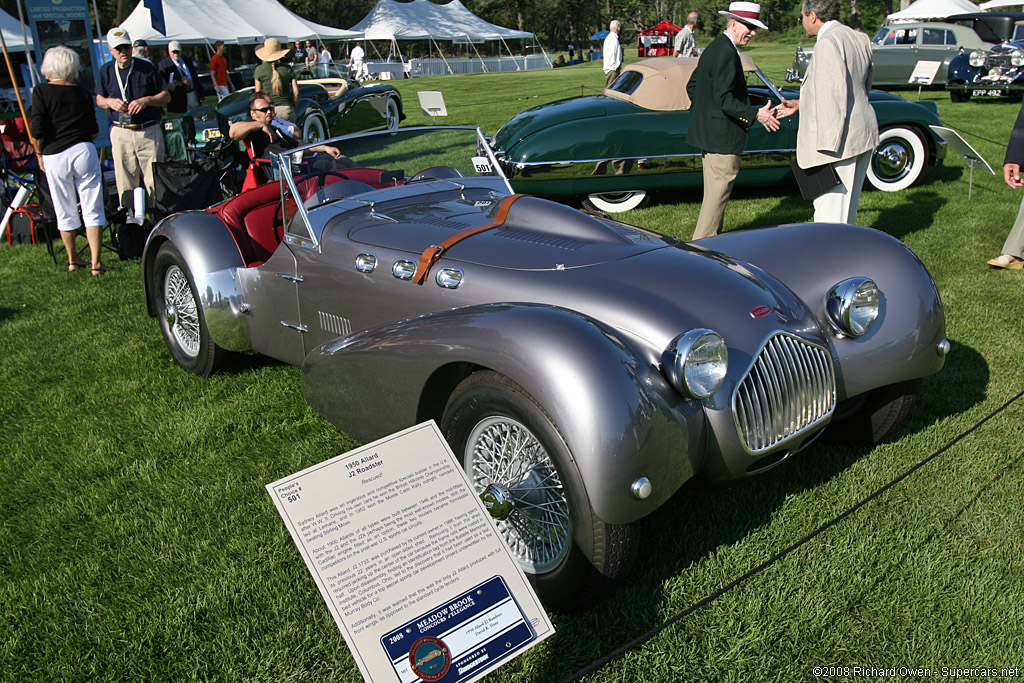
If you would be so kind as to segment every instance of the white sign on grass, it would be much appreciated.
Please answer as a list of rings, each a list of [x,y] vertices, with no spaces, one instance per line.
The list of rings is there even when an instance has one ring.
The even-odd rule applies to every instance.
[[[555,632],[523,572],[505,544],[433,421],[408,429],[269,484],[267,488],[354,657],[365,680],[411,683],[422,680],[449,683],[474,681]]]
[[[942,61],[934,61],[922,60],[917,62],[913,71],[908,81],[909,84],[924,85],[931,85],[939,69],[942,65]]]

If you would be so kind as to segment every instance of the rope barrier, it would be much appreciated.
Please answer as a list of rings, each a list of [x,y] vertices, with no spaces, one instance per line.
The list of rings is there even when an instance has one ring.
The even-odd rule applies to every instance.
[[[695,611],[709,604],[744,582],[767,569],[775,563],[798,549],[830,528],[836,525],[873,500],[951,448],[1007,408],[1024,395],[1022,390],[965,431],[913,466],[854,505],[724,586],[701,599],[662,623],[632,640],[600,659],[595,661],[566,678],[562,683],[572,683],[579,680],[641,645]]]

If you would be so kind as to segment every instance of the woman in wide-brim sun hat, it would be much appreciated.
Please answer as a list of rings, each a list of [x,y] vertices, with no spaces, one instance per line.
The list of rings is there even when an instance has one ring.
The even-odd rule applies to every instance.
[[[760,21],[760,10],[761,8],[759,3],[744,1],[739,1],[731,2],[728,10],[723,10],[718,12],[719,14],[736,20],[749,26],[768,31],[768,27]]]
[[[298,86],[291,68],[278,62],[292,51],[288,47],[283,47],[277,38],[267,38],[263,46],[255,50],[255,55],[263,61],[254,71],[255,92],[265,92],[269,94],[275,109],[275,115],[290,122],[294,117],[295,105],[298,99]]]

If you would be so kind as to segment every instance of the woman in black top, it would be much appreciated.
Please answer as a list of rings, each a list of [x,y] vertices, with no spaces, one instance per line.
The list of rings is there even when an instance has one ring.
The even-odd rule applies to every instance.
[[[103,179],[98,156],[93,140],[98,133],[92,96],[75,82],[80,69],[80,61],[77,53],[63,45],[46,50],[40,70],[48,82],[34,87],[32,105],[32,128],[40,168],[45,171],[61,237],[68,254],[68,271],[91,266],[92,274],[97,275],[108,269],[100,261],[101,230],[106,221],[103,204]],[[91,264],[79,261],[76,256],[75,240],[83,218],[91,254]],[[81,218],[77,209],[81,205]]]

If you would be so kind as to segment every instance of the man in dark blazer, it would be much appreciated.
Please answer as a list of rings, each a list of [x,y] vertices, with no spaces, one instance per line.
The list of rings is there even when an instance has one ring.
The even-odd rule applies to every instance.
[[[198,74],[194,62],[188,57],[182,54],[182,49],[179,41],[173,40],[168,44],[168,56],[159,63],[158,68],[166,85],[166,89],[170,96],[170,101],[167,106],[167,111],[175,113],[183,113],[199,106],[198,89]]]
[[[693,236],[694,240],[719,234],[722,228],[725,208],[739,170],[740,154],[745,147],[750,127],[757,120],[770,131],[778,130],[779,124],[770,103],[759,109],[749,103],[739,52],[755,34],[757,29],[768,29],[759,19],[760,5],[753,2],[738,1],[730,3],[729,10],[718,13],[729,18],[725,32],[714,39],[704,51],[687,85],[687,93],[692,104],[687,142],[702,151],[704,195],[699,219]]]
[[[1021,108],[1012,131],[1003,165],[1004,180],[1008,186],[1015,189],[1020,188],[1024,183],[1021,177],[1021,168],[1024,163],[1024,107]],[[1013,269],[1024,269],[1024,200],[1022,202],[1020,210],[1013,226],[1004,243],[1001,255],[988,261],[989,266]]]

